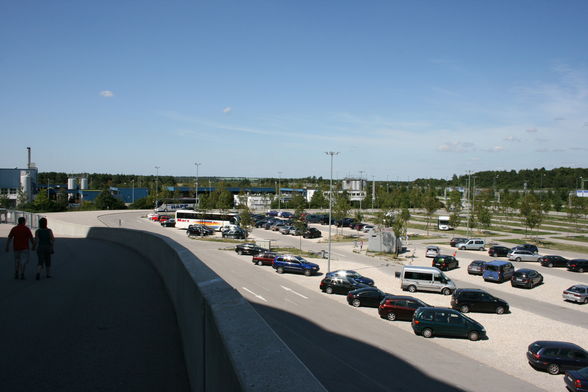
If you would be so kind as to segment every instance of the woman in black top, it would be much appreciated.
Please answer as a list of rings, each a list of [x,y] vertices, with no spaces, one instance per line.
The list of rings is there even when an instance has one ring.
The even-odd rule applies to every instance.
[[[54,252],[53,245],[54,247],[54,236],[52,230],[47,228],[47,219],[42,217],[39,221],[39,228],[35,232],[34,244],[33,249],[37,251],[38,261],[36,279],[39,280],[41,271],[45,266],[46,272],[46,277],[51,278],[50,272],[51,262],[51,256]]]

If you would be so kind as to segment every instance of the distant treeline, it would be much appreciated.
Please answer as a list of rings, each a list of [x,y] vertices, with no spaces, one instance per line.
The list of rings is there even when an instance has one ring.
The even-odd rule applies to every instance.
[[[454,174],[451,180],[430,178],[420,178],[411,182],[385,181],[375,181],[379,187],[409,186],[442,188],[449,186],[467,186],[469,176],[472,186],[475,182],[476,188],[483,188],[503,190],[508,189],[514,190],[519,189],[537,190],[541,189],[564,190],[577,189],[581,187],[581,177],[588,182],[588,168],[562,168],[548,170],[543,169],[500,171],[490,171],[474,172],[470,174]],[[90,174],[71,174],[55,172],[40,172],[38,178],[39,185],[50,184],[67,184],[68,177],[88,177],[90,189],[103,189],[110,186],[117,187],[143,187],[154,188],[156,180],[156,175],[143,176],[139,175],[113,174],[94,173]],[[279,183],[282,187],[305,188],[324,188],[330,180],[313,176],[304,178],[237,178],[199,177],[199,186],[204,187],[209,185],[216,186],[221,184],[226,187],[276,187]],[[170,186],[194,186],[194,176],[158,176],[159,187]]]

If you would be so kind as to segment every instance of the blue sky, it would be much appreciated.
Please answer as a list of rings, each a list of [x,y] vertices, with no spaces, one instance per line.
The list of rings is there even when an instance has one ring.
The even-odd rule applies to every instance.
[[[33,159],[41,171],[155,174],[155,165],[163,175],[194,175],[197,161],[200,176],[290,177],[329,176],[330,161],[325,151],[341,152],[334,160],[334,177],[362,176],[379,180],[408,180],[425,177],[446,178],[472,170],[505,170],[544,167],[588,167],[588,2],[582,0],[554,1],[236,1],[101,1],[3,1],[0,6],[0,128],[2,144],[0,167],[23,167],[26,163],[26,146],[32,147]]]

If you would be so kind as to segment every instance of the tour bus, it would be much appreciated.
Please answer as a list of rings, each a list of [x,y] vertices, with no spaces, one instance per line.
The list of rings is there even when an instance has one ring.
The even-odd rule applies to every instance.
[[[171,198],[158,200],[156,202],[157,207],[155,208],[155,212],[173,212],[178,210],[187,209],[193,209],[195,206],[196,198]]]
[[[450,217],[448,216],[439,216],[438,219],[438,229],[444,231],[451,230],[454,228],[450,226]]]
[[[224,227],[239,226],[239,218],[238,213],[234,212],[203,211],[187,210],[176,210],[176,228],[186,229],[193,224],[201,224],[215,230],[219,231]]]

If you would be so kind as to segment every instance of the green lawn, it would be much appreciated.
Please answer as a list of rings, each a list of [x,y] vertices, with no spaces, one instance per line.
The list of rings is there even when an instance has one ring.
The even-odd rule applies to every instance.
[[[551,238],[556,238],[568,240],[573,241],[584,242],[588,243],[588,237],[584,236],[564,236],[560,237],[553,237]]]
[[[546,248],[554,250],[562,250],[575,252],[586,253],[588,254],[588,246],[574,245],[567,244],[550,241],[534,240],[530,239],[526,240],[520,239],[504,239],[500,241],[514,244],[519,245],[526,243],[534,244],[541,248]],[[539,252],[543,254],[545,252]]]

